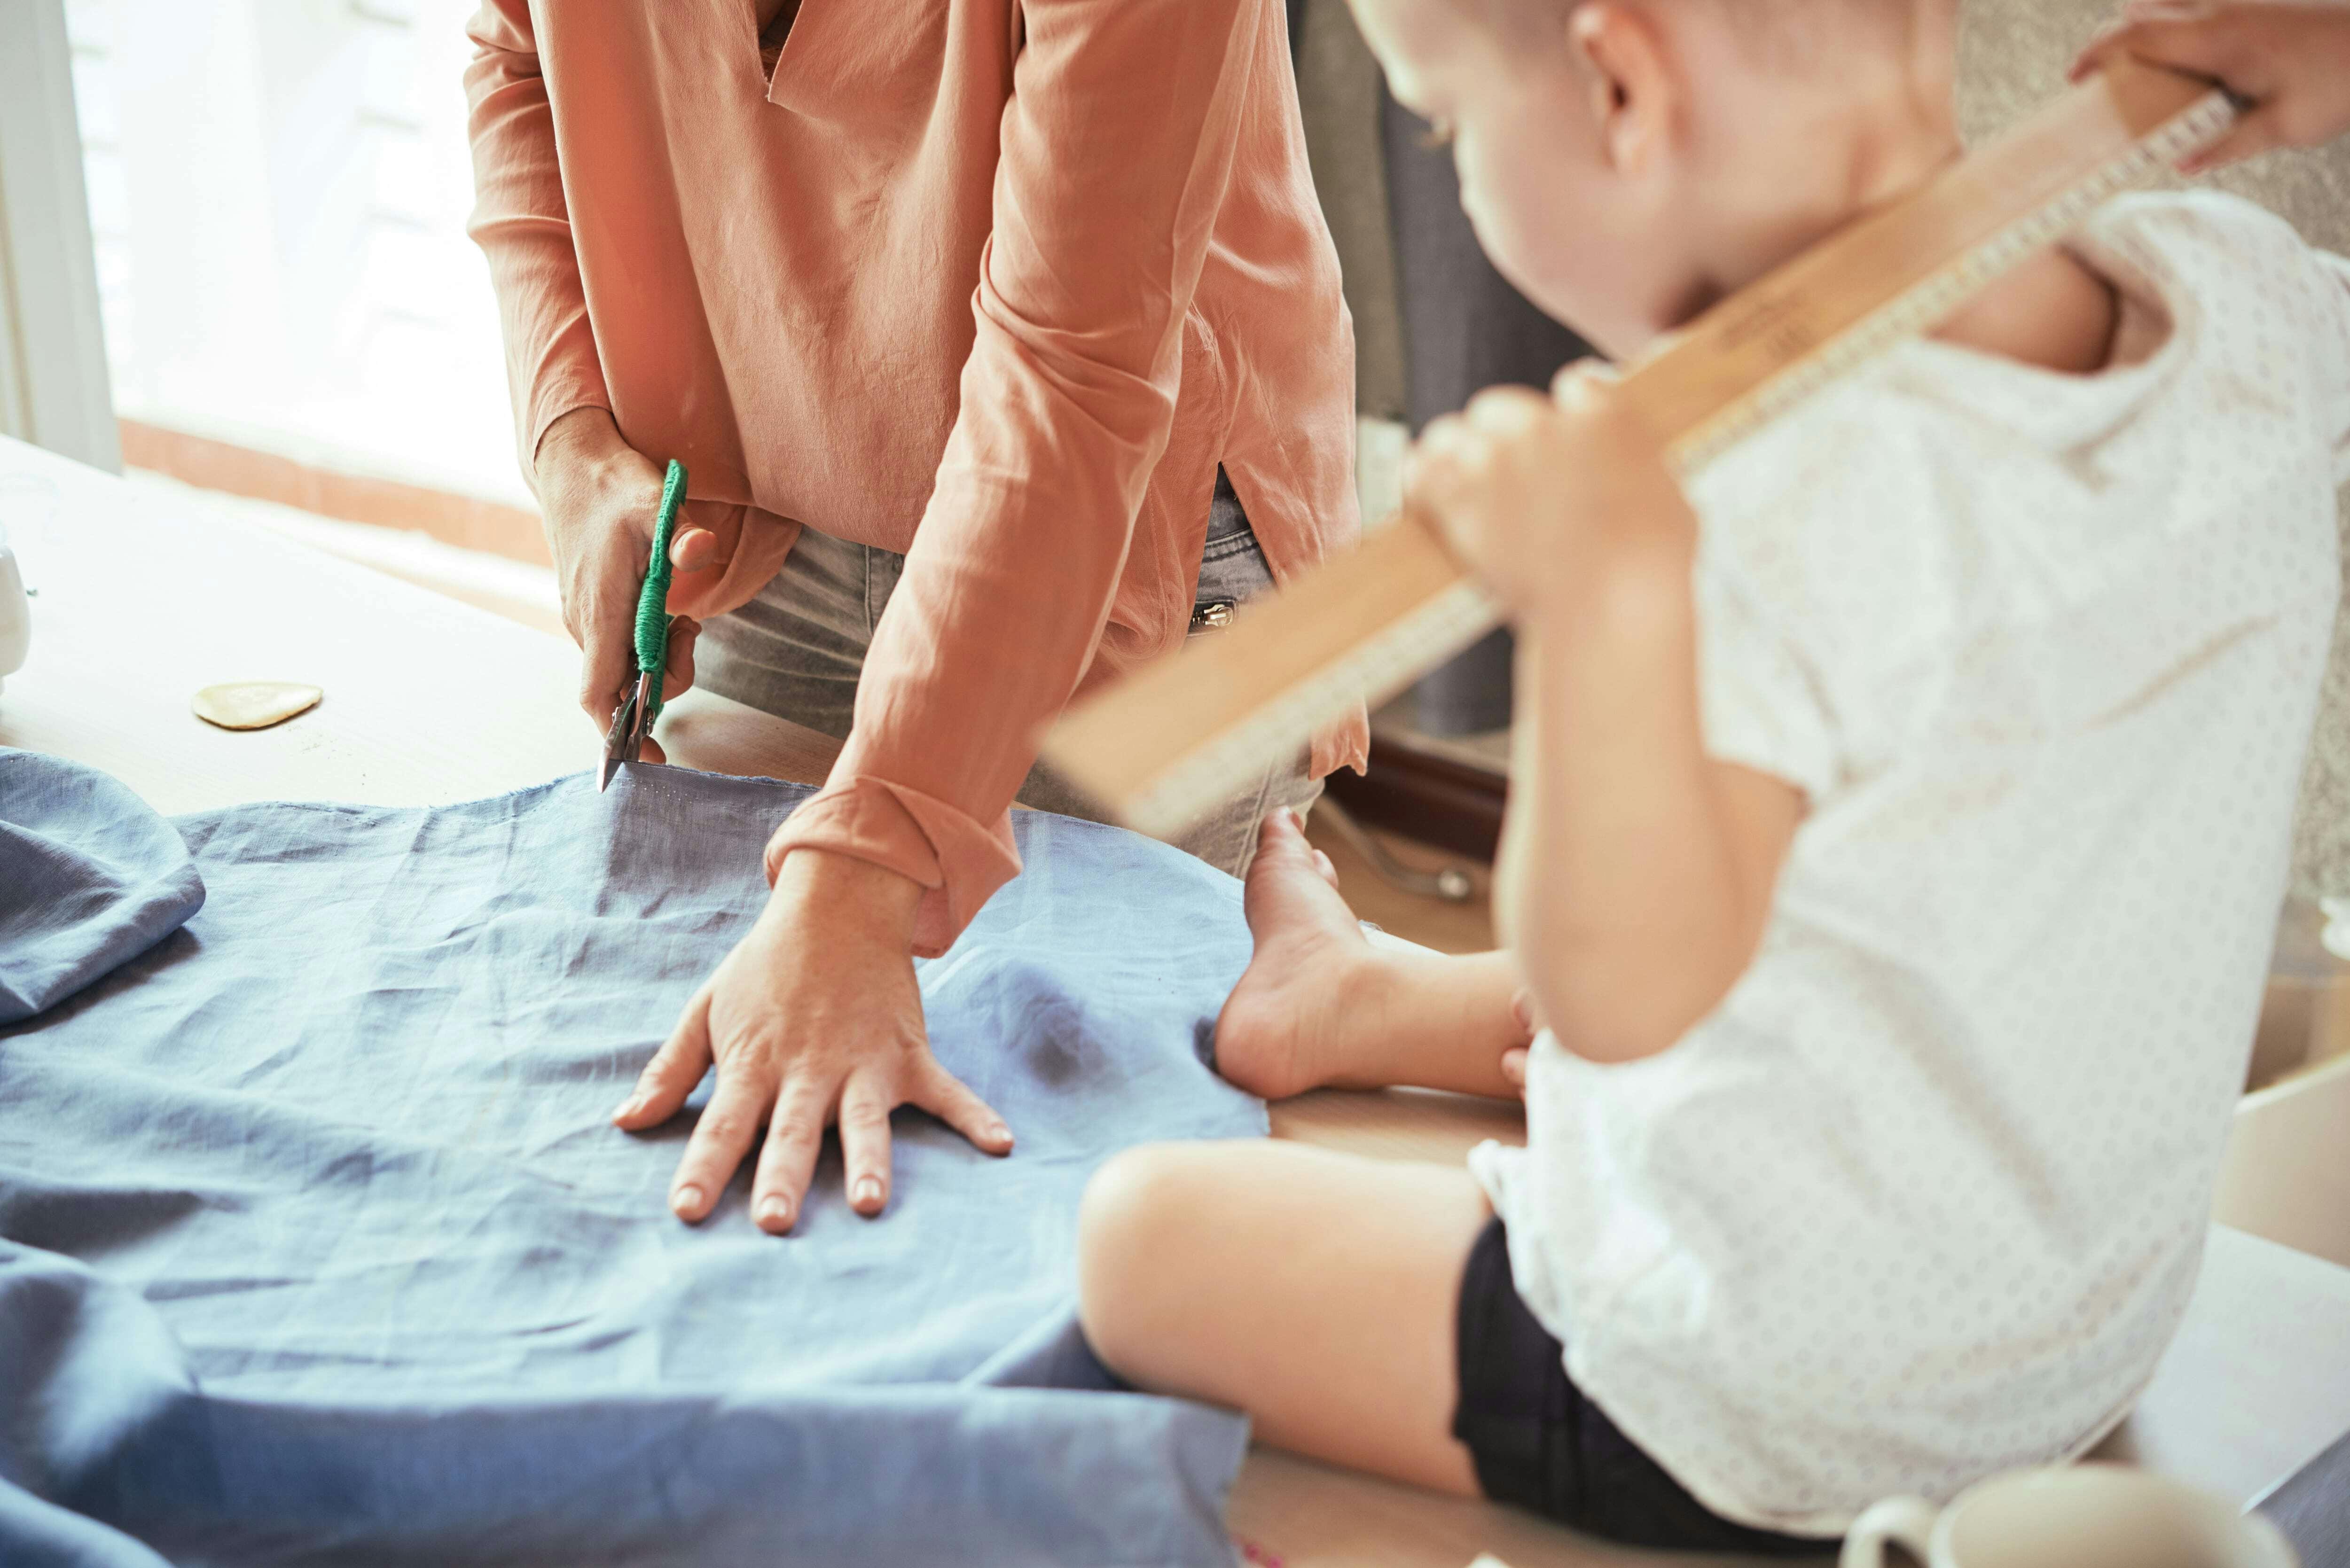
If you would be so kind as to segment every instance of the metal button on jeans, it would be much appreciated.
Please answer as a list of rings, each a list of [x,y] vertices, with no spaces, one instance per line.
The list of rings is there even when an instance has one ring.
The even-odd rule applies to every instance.
[[[1189,626],[1192,632],[1224,630],[1233,622],[1237,601],[1228,599],[1213,599],[1197,603]]]

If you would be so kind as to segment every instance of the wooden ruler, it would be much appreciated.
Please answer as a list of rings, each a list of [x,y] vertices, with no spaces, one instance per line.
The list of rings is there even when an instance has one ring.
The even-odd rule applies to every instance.
[[[1685,479],[1722,449],[1895,342],[1929,331],[2008,268],[2059,239],[2113,193],[2154,178],[2224,132],[2235,116],[2228,95],[2201,80],[2125,61],[2075,88],[1999,140],[1966,157],[1908,196],[1853,224],[1709,310],[1629,369],[1618,391]],[[1407,515],[1243,616],[1229,631],[1205,638],[1074,706],[1047,734],[1041,754],[1123,822],[1161,836],[1180,830],[1360,700],[1381,701],[1496,625],[1496,607],[1426,526]]]

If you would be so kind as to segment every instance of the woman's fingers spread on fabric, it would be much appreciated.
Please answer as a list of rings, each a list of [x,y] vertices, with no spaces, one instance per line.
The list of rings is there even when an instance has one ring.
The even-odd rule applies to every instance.
[[[677,1168],[671,1189],[671,1209],[680,1219],[695,1223],[708,1215],[719,1196],[754,1145],[767,1097],[763,1085],[754,1085],[742,1071],[730,1074],[722,1070],[715,1090],[702,1115]]]
[[[889,1084],[880,1072],[868,1070],[853,1075],[842,1089],[837,1118],[846,1188],[852,1210],[868,1219],[879,1215],[887,1205],[891,1165],[890,1113],[896,1103]]]
[[[707,982],[690,998],[670,1036],[641,1072],[630,1096],[614,1112],[612,1120],[622,1128],[635,1129],[655,1125],[674,1115],[705,1074],[712,1059],[707,1028],[712,989]]]
[[[1529,1052],[1524,1048],[1513,1048],[1504,1052],[1501,1061],[1501,1069],[1503,1078],[1523,1092],[1525,1086],[1526,1066]]]
[[[983,1152],[1000,1156],[1012,1152],[1014,1137],[1001,1116],[977,1095],[931,1058],[925,1058],[923,1068],[905,1099],[949,1126]]]
[[[751,1215],[761,1230],[779,1236],[790,1231],[801,1213],[821,1147],[832,1096],[839,1092],[838,1085],[817,1083],[804,1076],[788,1081],[774,1109],[754,1180]]]

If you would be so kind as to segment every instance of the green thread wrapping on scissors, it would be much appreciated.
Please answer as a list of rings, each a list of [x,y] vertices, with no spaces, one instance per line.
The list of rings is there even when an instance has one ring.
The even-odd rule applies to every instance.
[[[666,612],[666,598],[671,578],[671,546],[675,518],[687,485],[687,471],[681,463],[672,459],[669,463],[652,544],[650,560],[639,598],[634,630],[634,641],[639,671],[651,676],[649,704],[640,722],[646,730],[663,707],[662,686],[671,618]]]

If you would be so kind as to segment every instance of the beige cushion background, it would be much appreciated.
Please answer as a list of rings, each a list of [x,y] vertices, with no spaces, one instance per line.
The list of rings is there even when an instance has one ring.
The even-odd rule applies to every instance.
[[[1393,419],[1401,407],[1401,347],[1384,179],[1379,155],[1378,67],[1356,32],[1343,0],[1308,0],[1299,40],[1299,71],[1310,157],[1342,260],[1357,333],[1358,405],[1367,415]],[[2064,89],[2065,68],[2076,49],[2115,9],[2114,0],[1962,0],[1959,87],[1960,124],[1970,141],[1980,141]],[[2350,897],[2350,619],[2337,626],[2325,698],[2313,746],[2296,844],[2296,890]],[[2323,151],[2274,153],[2213,177],[2210,182],[2250,198],[2285,216],[2313,244],[2350,255],[2350,139]],[[2345,588],[2350,590],[2350,533],[2345,533]]]

